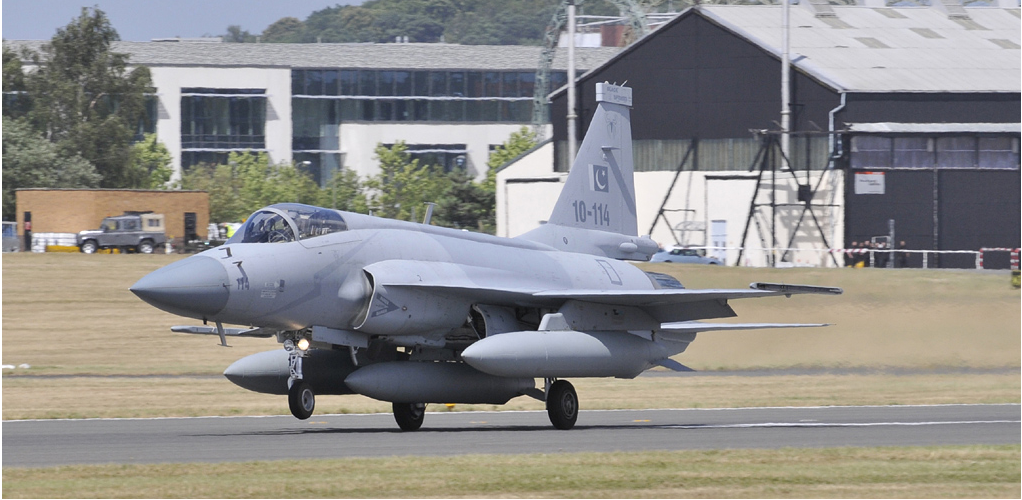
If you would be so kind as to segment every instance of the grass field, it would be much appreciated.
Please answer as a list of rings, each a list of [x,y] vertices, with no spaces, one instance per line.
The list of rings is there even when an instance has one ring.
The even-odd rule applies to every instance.
[[[741,450],[535,455],[487,455],[444,457],[405,457],[398,459],[362,459],[203,464],[78,466],[46,469],[3,469],[3,498],[333,498],[537,498],[901,498],[1019,498],[1020,446],[1006,446]]]
[[[662,264],[645,266],[650,270],[673,273],[689,288],[744,287],[754,280],[844,286],[844,296],[809,296],[731,301],[741,321],[828,322],[835,326],[813,329],[704,333],[677,360],[698,370],[740,370],[800,367],[854,369],[853,374],[755,377],[644,377],[637,380],[581,379],[574,381],[587,408],[689,407],[972,402],[1017,402],[1020,398],[1020,292],[1010,287],[1007,274],[993,272],[856,269],[756,269]],[[127,288],[141,276],[181,257],[162,255],[5,254],[2,258],[3,364],[31,364],[31,369],[4,370],[3,418],[33,418],[286,413],[283,398],[246,392],[218,376],[228,364],[248,354],[280,347],[266,339],[231,339],[232,348],[216,348],[216,338],[169,333],[170,326],[190,321],[154,309],[132,295]],[[321,397],[321,412],[387,411],[390,406],[357,396]],[[519,397],[508,408],[539,409],[539,402]],[[957,373],[960,368],[995,369],[993,373]],[[892,375],[890,369],[910,369],[909,375]]]
[[[844,286],[845,296],[777,298],[731,302],[742,321],[835,323],[831,328],[702,334],[678,360],[711,376],[644,376],[634,380],[574,379],[584,409],[964,403],[1016,403],[1020,401],[1020,292],[1010,287],[1008,274],[990,272],[852,269],[755,269],[664,265],[646,265],[646,269],[674,274],[689,288],[745,287],[754,280]],[[1001,446],[699,451],[498,456],[420,457],[246,463],[80,466],[35,469],[3,468],[3,498],[184,497],[967,497],[1020,497],[1020,446]],[[190,323],[144,304],[126,290],[138,278],[181,257],[160,255],[5,254],[2,258],[2,363],[32,365],[29,369],[3,370],[3,419],[287,414],[286,398],[251,393],[232,385],[219,375],[227,365],[248,354],[280,347],[270,339],[232,339],[233,348],[216,348],[216,338],[169,333],[170,325]],[[389,405],[358,396],[318,397],[318,413],[389,412]],[[501,409],[542,409],[541,402],[519,397]],[[740,376],[719,370],[766,370],[766,376]],[[495,408],[459,404],[453,411]],[[432,411],[449,411],[439,404]]]

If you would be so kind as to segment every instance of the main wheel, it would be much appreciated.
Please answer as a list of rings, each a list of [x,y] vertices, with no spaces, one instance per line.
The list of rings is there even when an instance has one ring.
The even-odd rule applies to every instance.
[[[558,380],[551,385],[546,398],[546,406],[550,420],[554,427],[561,430],[568,430],[574,427],[577,420],[579,407],[577,394],[573,386],[569,382],[562,380]]]
[[[95,253],[98,247],[95,241],[91,240],[87,240],[81,245],[80,250],[83,253],[90,254]]]
[[[137,248],[138,253],[145,254],[152,254],[154,250],[153,242],[150,240],[144,240],[140,242]]]
[[[303,381],[296,381],[289,390],[288,394],[289,406],[292,413],[296,418],[303,420],[310,418],[313,413],[315,406],[315,396],[308,384]]]
[[[395,419],[399,426],[404,431],[414,431],[419,429],[423,423],[426,405],[422,403],[393,403],[393,411]]]

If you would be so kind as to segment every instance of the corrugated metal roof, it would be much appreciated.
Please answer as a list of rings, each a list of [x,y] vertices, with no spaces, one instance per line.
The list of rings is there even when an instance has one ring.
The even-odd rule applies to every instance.
[[[272,43],[252,44],[196,42],[114,42],[113,51],[130,54],[132,63],[154,66],[262,67],[307,68],[329,68],[454,70],[531,70],[537,68],[542,47],[528,46],[495,46],[440,44],[297,44]],[[595,67],[619,52],[621,48],[576,48],[576,66],[583,70]],[[16,50],[24,46],[38,51],[44,41],[3,41],[4,45]],[[566,49],[558,49],[552,64],[554,70],[567,70]]]
[[[965,8],[972,22],[962,22],[935,8],[892,8],[878,9],[854,6],[832,6],[836,16],[850,27],[845,29],[835,28],[805,8],[791,7],[791,59],[795,67],[838,90],[852,92],[1022,92],[1022,51],[998,40],[1004,40],[1018,44],[1022,35],[1019,18],[1011,9],[989,8]],[[703,16],[780,57],[782,37],[781,6],[744,6],[704,5],[697,9]]]

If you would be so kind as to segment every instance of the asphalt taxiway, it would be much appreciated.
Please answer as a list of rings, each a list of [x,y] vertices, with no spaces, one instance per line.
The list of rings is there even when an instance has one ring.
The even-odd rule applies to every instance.
[[[401,433],[390,414],[352,415],[316,415],[304,422],[288,416],[3,421],[3,467],[45,467],[61,465],[115,463],[216,462],[416,455],[439,455],[751,448],[995,444],[1019,444],[1022,415],[1019,404],[995,405],[871,406],[583,411],[573,431],[553,430],[544,412],[429,412],[421,431]]]

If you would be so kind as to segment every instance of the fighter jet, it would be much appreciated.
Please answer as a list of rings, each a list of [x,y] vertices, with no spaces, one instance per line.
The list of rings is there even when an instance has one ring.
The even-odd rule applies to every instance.
[[[597,109],[547,224],[517,237],[507,238],[291,203],[273,205],[257,210],[225,244],[173,263],[140,279],[130,291],[161,310],[200,320],[207,326],[174,327],[174,331],[218,335],[225,346],[227,336],[275,337],[285,347],[241,358],[223,372],[230,381],[252,391],[288,396],[290,411],[301,420],[313,415],[316,395],[355,393],[391,403],[398,427],[408,432],[422,426],[426,403],[503,404],[520,395],[544,400],[551,423],[558,429],[572,429],[579,415],[579,397],[567,377],[634,377],[655,366],[686,370],[670,357],[683,352],[698,332],[825,325],[709,323],[698,320],[736,316],[728,300],[798,294],[841,294],[840,288],[763,283],[752,283],[748,289],[687,289],[671,276],[642,271],[628,261],[646,261],[659,247],[649,236],[638,237],[630,124],[631,88],[603,83],[596,86]]]

